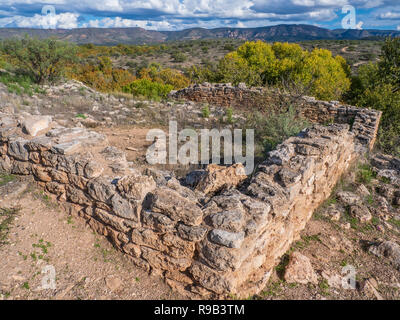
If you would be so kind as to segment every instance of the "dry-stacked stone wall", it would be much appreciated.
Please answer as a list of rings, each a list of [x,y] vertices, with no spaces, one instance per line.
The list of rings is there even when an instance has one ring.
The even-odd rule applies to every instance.
[[[374,145],[381,115],[380,111],[358,108],[354,106],[341,104],[336,101],[327,102],[304,96],[296,99],[296,103],[299,113],[311,122],[322,124],[335,123],[352,124],[352,131],[356,133],[357,139],[364,145],[370,148]],[[178,91],[171,92],[170,98],[188,100],[198,102],[204,102],[219,106],[247,108],[245,109],[254,110],[254,106],[274,104],[284,95],[271,89],[267,90],[263,88],[247,88],[244,83],[234,87],[230,84],[213,84],[205,83],[203,84],[196,84]]]
[[[360,155],[360,151],[372,146],[381,114],[370,110],[359,111],[350,110],[356,115],[351,128],[349,124],[316,125],[287,140],[270,153],[254,174],[250,181],[240,185],[245,179],[239,165],[228,167],[209,166],[209,170],[193,179],[191,188],[182,185],[179,181],[151,168],[142,173],[137,172],[127,161],[123,152],[109,145],[105,136],[82,128],[65,128],[57,125],[38,132],[34,137],[28,134],[35,125],[40,127],[46,119],[27,115],[19,116],[0,113],[0,170],[23,175],[33,175],[44,189],[53,194],[73,212],[86,220],[88,225],[100,234],[108,237],[116,247],[127,254],[135,265],[161,275],[171,287],[182,292],[209,297],[221,297],[231,293],[243,298],[257,292],[263,288],[279,258],[285,253],[304,227],[315,209],[327,198],[338,179]],[[351,113],[347,107],[346,114]]]

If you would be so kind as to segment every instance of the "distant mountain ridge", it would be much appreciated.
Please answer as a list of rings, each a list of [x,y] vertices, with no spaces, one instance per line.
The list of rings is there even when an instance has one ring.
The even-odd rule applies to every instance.
[[[353,40],[390,37],[400,37],[400,31],[388,30],[372,30],[338,29],[332,30],[309,25],[283,25],[253,28],[219,28],[213,29],[195,28],[187,29],[180,31],[162,31],[146,30],[142,28],[92,28],[64,29],[36,29],[14,28],[0,28],[0,39],[10,38],[15,36],[20,37],[27,34],[41,38],[55,37],[61,40],[69,41],[81,44],[90,43],[102,45],[114,45],[122,43],[127,44],[143,44],[162,43],[168,41],[224,38],[248,40],[281,41],[328,40]]]

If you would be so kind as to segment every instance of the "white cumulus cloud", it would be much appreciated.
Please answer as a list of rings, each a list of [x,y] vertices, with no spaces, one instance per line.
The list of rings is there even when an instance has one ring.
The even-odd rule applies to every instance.
[[[31,28],[54,29],[70,29],[78,27],[78,19],[79,15],[72,13],[60,13],[62,14],[50,15],[46,15],[36,14],[32,17],[17,16],[4,18],[0,18],[0,27],[8,27]]]

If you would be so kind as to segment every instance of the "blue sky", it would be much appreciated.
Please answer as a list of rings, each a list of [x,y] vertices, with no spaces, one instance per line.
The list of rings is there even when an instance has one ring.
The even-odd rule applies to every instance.
[[[69,29],[83,27],[139,27],[155,30],[180,30],[193,27],[215,28],[220,27],[257,27],[281,24],[309,24],[333,29],[342,27],[342,19],[347,15],[342,12],[342,8],[347,5],[355,7],[357,28],[368,29],[385,29],[400,30],[400,0],[394,0],[228,0],[104,0],[0,0],[0,27],[62,28]],[[43,14],[42,9],[46,6],[52,6],[47,8],[54,8],[55,14]],[[53,11],[44,10],[48,13]]]

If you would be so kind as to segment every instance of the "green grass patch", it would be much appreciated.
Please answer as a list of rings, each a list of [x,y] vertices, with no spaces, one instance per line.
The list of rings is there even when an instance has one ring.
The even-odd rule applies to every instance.
[[[356,175],[356,179],[358,183],[367,184],[369,184],[372,180],[376,178],[376,174],[372,169],[372,167],[368,164],[362,164],[358,166],[358,169]]]
[[[276,281],[269,284],[266,289],[261,292],[261,295],[265,297],[275,297],[281,293],[282,289],[281,285],[282,283],[282,281]]]
[[[208,105],[207,105],[203,107],[202,110],[202,117],[205,118],[209,118],[210,116],[210,110]]]
[[[386,184],[390,184],[391,182],[391,180],[389,178],[385,177],[384,178],[383,176],[379,178],[380,181]]]
[[[0,187],[3,186],[8,183],[14,180],[15,180],[15,176],[10,174],[0,172]]]
[[[74,117],[78,118],[87,119],[87,116],[83,114],[78,114]]]
[[[9,73],[0,73],[0,82],[4,84],[7,88],[10,93],[14,93],[20,95],[26,94],[31,96],[35,93],[44,93],[44,90],[34,83],[30,77],[21,75],[16,75]]]
[[[400,228],[400,220],[397,220],[392,218],[392,219],[389,220],[389,223],[393,224],[391,225],[398,227],[396,228]]]
[[[329,289],[330,287],[327,280],[325,279],[324,279],[320,281],[318,285],[319,289],[320,289],[320,293],[325,296],[328,296],[330,293]]]
[[[306,236],[302,236],[301,239],[303,240],[296,241],[292,246],[291,251],[304,249],[305,248],[309,246],[312,241],[322,242],[321,241],[319,237],[319,234],[314,234],[316,235]]]
[[[18,209],[12,208],[13,209],[4,208],[0,208],[0,246],[8,243],[7,240],[8,235],[10,230],[10,228],[18,211]]]

